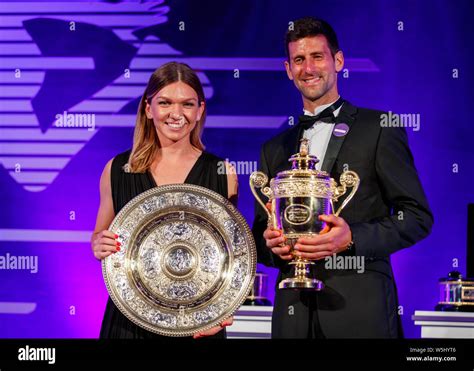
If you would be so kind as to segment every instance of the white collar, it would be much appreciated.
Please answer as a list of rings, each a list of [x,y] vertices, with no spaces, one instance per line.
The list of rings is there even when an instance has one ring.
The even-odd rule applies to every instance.
[[[338,100],[339,100],[340,96],[338,96],[338,98],[334,101],[330,103],[319,106],[315,108],[314,113],[312,113],[306,110],[303,110],[305,116],[306,115],[311,116],[315,116],[322,112],[325,109],[333,104]],[[334,116],[335,114],[336,118],[342,105],[338,109],[334,111]]]

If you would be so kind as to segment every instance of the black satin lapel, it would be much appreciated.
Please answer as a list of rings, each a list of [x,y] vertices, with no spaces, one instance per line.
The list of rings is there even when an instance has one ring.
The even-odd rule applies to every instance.
[[[324,159],[321,170],[331,173],[333,167],[340,150],[345,139],[347,134],[341,137],[338,137],[331,133],[331,137],[325,154]],[[357,108],[353,106],[348,102],[346,101],[343,105],[336,120],[336,125],[339,123],[344,123],[348,126],[350,131],[353,124],[355,120],[355,116],[357,112]]]

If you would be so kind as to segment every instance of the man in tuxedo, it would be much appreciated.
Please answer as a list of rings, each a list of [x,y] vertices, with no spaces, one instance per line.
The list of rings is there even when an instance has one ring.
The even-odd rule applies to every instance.
[[[338,96],[337,75],[344,67],[344,57],[333,29],[327,22],[313,18],[304,18],[296,21],[286,35],[287,58],[285,65],[287,75],[301,93],[305,115],[301,117],[299,123],[265,143],[261,149],[260,170],[272,178],[279,172],[290,168],[289,157],[299,151],[300,138],[310,139],[310,153],[321,159],[316,168],[329,173],[337,181],[344,170],[354,170],[361,180],[358,191],[339,216],[329,215],[319,217],[330,228],[329,232],[309,238],[299,238],[295,246],[295,253],[316,263],[311,267],[326,286],[322,291],[276,289],[271,335],[275,338],[396,338],[402,336],[395,283],[390,262],[390,255],[401,249],[411,246],[429,234],[433,223],[433,218],[416,170],[404,128],[381,125],[382,112],[356,107]],[[280,231],[267,227],[267,214],[257,205],[253,231],[258,247],[259,262],[279,269],[278,281],[292,276],[290,249]],[[354,256],[364,260],[364,269],[326,267],[327,258],[334,257]],[[335,204],[336,209],[342,200]]]

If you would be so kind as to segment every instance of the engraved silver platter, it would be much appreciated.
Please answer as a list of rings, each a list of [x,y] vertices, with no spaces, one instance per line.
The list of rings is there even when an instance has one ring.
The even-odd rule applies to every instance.
[[[245,300],[254,280],[256,267],[256,248],[252,234],[244,218],[228,200],[209,189],[194,185],[177,184],[156,187],[141,194],[125,205],[112,222],[109,230],[119,235],[122,250],[102,260],[103,275],[110,297],[123,314],[136,324],[149,331],[163,335],[179,337],[190,336],[218,325],[236,311]]]

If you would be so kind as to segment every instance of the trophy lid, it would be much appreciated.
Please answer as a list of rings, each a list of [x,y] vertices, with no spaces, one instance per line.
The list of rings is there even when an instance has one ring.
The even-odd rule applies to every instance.
[[[315,167],[319,160],[316,156],[309,154],[309,140],[304,137],[301,141],[299,153],[292,155],[289,160],[292,164],[292,170],[315,170]]]
[[[284,178],[290,176],[302,176],[306,177],[308,176],[313,177],[315,176],[319,178],[328,178],[329,176],[328,172],[316,170],[316,164],[320,162],[317,156],[309,154],[309,140],[306,138],[302,138],[300,146],[300,151],[289,158],[288,161],[292,163],[291,170],[284,171],[277,173],[277,178]]]

